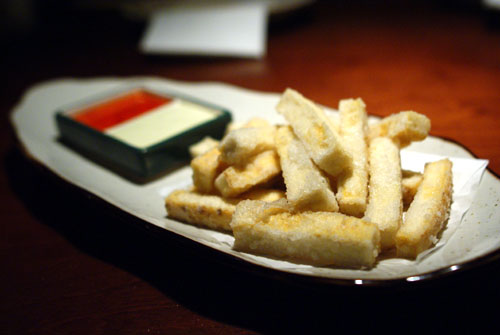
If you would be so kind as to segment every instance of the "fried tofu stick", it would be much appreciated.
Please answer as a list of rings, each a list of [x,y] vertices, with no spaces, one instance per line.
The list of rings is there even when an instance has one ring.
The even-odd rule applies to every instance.
[[[206,138],[189,148],[194,157],[191,162],[191,167],[193,171],[193,183],[197,190],[203,193],[211,193],[215,191],[214,184],[215,179],[228,165],[223,160],[221,151],[219,148],[219,141]],[[240,128],[268,127],[273,128],[269,122],[260,118],[253,118],[241,126]],[[274,131],[271,134],[267,136],[268,142],[272,141],[272,147],[274,144]]]
[[[381,241],[382,249],[386,249],[394,246],[395,240],[395,236],[400,226],[402,218],[402,188],[401,183],[402,175],[401,170],[399,149],[396,144],[386,137],[380,137],[375,139],[370,143],[369,150],[369,170],[370,174],[369,191],[369,198],[367,208],[365,215],[365,219],[378,225],[381,233]]]
[[[178,220],[214,229],[221,230],[230,231],[231,229],[229,224],[231,220],[237,203],[243,200],[248,199],[259,200],[269,202],[285,198],[284,192],[278,190],[268,189],[256,189],[248,192],[238,198],[223,198],[219,196],[202,194],[194,190],[176,190],[167,196],[165,203],[169,217]]]
[[[335,196],[330,187],[329,182],[313,162],[312,162],[303,145],[293,132],[291,128],[287,126],[283,126],[278,129],[276,133],[276,148],[279,155],[284,181],[285,181],[287,198],[292,206],[297,210],[330,211],[338,211],[339,208]]]
[[[346,150],[345,150],[339,135],[329,119],[321,108],[311,101],[302,96],[301,94],[291,89],[286,89],[281,98],[276,108],[278,112],[283,115],[293,128],[294,132],[302,142],[313,161],[324,171],[333,176],[336,176],[345,170],[352,168],[352,159]]]
[[[175,219],[193,224],[201,225],[209,228],[230,231],[230,223],[235,209],[235,205],[241,200],[237,199],[224,199],[218,196],[202,194],[194,191],[180,190],[176,190],[166,198],[165,203],[169,218]]]
[[[225,197],[235,197],[255,186],[266,182],[281,172],[279,158],[275,150],[268,150],[256,155],[251,158],[245,166],[231,166],[224,170],[215,180],[215,188]]]
[[[274,149],[274,140],[276,128],[272,126],[268,126],[264,127],[246,127],[229,132],[222,140],[219,147],[221,152],[220,160],[230,165],[239,165],[243,164],[252,156],[264,151]]]
[[[430,130],[431,124],[430,120],[425,115],[412,111],[404,111],[399,113],[391,115],[374,124],[369,126],[369,139],[370,141],[377,137],[388,137],[398,144],[400,148],[403,148],[415,141],[420,141],[426,138]]]
[[[221,162],[219,158],[221,154],[220,150],[216,147],[201,155],[196,157],[192,160],[190,164],[193,172],[192,178],[194,186],[202,193],[210,193],[214,191],[214,182],[217,175],[227,166]]]
[[[366,107],[362,99],[342,99],[339,104],[340,120],[340,132],[345,148],[350,154],[353,160],[352,169],[345,172],[339,175],[338,182],[337,200],[342,213],[358,217],[362,217],[365,212],[367,204],[368,188],[368,169],[366,136],[367,120]]]
[[[448,218],[452,197],[452,165],[451,161],[447,159],[426,164],[422,182],[406,214],[405,220],[396,236],[396,248],[398,257],[411,258],[416,258],[418,254],[427,249],[436,243],[438,233],[440,232]]]
[[[373,267],[379,252],[379,242],[380,236],[376,225],[356,218],[333,212],[311,212],[291,213],[285,199],[271,203],[247,200],[240,202],[236,208],[231,225],[235,239],[234,248],[241,251],[273,256],[293,261],[317,265],[328,265],[357,268],[362,267]]]

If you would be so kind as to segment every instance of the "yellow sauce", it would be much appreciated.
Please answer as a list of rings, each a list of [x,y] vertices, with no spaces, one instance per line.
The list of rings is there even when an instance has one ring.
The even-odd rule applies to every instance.
[[[141,115],[131,119],[116,126],[106,129],[105,133],[137,148],[145,148],[163,141],[217,117],[217,111],[203,106],[182,100],[177,99],[171,103],[156,108],[147,113]]]

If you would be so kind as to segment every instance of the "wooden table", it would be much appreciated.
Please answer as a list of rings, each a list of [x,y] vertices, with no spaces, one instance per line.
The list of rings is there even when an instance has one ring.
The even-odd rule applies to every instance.
[[[469,2],[458,2],[458,7],[430,4],[383,7],[372,5],[358,7],[341,2],[321,2],[292,16],[272,18],[267,55],[261,60],[191,57],[149,57],[138,53],[137,44],[144,27],[142,23],[125,20],[115,15],[75,12],[71,18],[58,12],[46,14],[38,27],[21,41],[12,37],[3,42],[4,87],[1,92],[2,121],[0,146],[4,169],[0,177],[1,219],[0,331],[7,334],[41,333],[48,334],[109,334],[302,332],[308,329],[336,331],[426,331],[454,330],[476,332],[478,326],[492,330],[498,322],[500,291],[500,261],[484,264],[475,269],[410,287],[373,288],[312,285],[299,281],[283,280],[271,274],[233,266],[219,259],[214,252],[189,246],[171,235],[157,239],[99,201],[60,180],[26,158],[17,146],[8,121],[8,114],[25,90],[33,84],[53,78],[151,75],[186,81],[220,81],[254,90],[276,92],[291,86],[321,104],[335,107],[341,98],[361,96],[367,104],[369,113],[382,116],[402,110],[412,109],[428,115],[432,121],[432,135],[445,137],[462,144],[478,157],[490,160],[489,170],[500,174],[500,29],[484,13]]]

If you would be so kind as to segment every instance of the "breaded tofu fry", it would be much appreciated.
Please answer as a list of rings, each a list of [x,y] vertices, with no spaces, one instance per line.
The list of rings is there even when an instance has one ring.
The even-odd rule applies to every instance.
[[[194,186],[202,193],[210,193],[214,191],[214,181],[217,176],[226,166],[225,164],[221,162],[219,158],[221,154],[220,150],[216,147],[201,155],[194,158],[191,162],[191,166],[193,173],[192,177]]]
[[[219,146],[221,153],[220,160],[230,165],[243,165],[252,156],[264,151],[274,149],[274,140],[276,128],[272,126],[268,126],[264,127],[253,127],[237,129],[230,132],[223,138]]]
[[[402,189],[401,182],[402,178],[399,148],[388,138],[384,137],[375,138],[370,144],[369,149],[369,171],[370,175],[369,190],[369,198],[367,208],[365,215],[365,219],[378,225],[381,233],[381,244],[383,250],[394,246],[395,240],[395,236],[401,224],[402,216]]]
[[[411,203],[412,202],[420,184],[423,178],[421,173],[403,170],[402,173],[402,183],[403,203],[404,209],[408,208]]]
[[[202,194],[194,190],[178,190],[174,191],[166,198],[165,203],[169,217],[181,221],[206,227],[213,229],[230,231],[231,229],[229,225],[237,203],[243,200],[249,199],[270,202],[285,198],[285,194],[283,191],[271,189],[256,189],[248,192],[238,198],[225,198],[215,195]]]
[[[231,224],[235,238],[234,249],[251,253],[262,254],[315,265],[328,265],[357,268],[362,267],[371,268],[374,264],[379,251],[379,244],[380,234],[375,224],[364,221],[360,219],[333,212],[311,212],[291,213],[284,199],[283,200],[271,203],[248,200],[242,201],[237,206]]]
[[[342,213],[358,217],[362,217],[366,209],[368,192],[368,166],[366,136],[367,122],[366,106],[362,100],[360,98],[341,100],[339,104],[340,120],[340,134],[342,138],[345,149],[349,152],[353,160],[352,169],[340,174],[338,180],[337,200]]]
[[[276,108],[279,113],[283,115],[293,128],[294,132],[304,145],[308,153],[314,162],[324,171],[333,176],[336,176],[345,170],[352,168],[352,159],[344,147],[338,133],[334,128],[331,121],[320,107],[297,92],[291,89],[286,89],[281,98]]]
[[[286,196],[290,203],[296,210],[331,211],[338,211],[338,205],[335,196],[330,187],[329,182],[313,162],[312,162],[303,145],[293,132],[291,128],[287,126],[283,126],[278,129],[276,135],[276,148],[280,158],[282,172],[286,187]]]
[[[231,166],[224,170],[215,180],[215,188],[225,197],[235,197],[255,186],[266,182],[277,175],[281,172],[279,158],[275,150],[268,150],[254,156],[248,161],[246,165],[240,166]]]
[[[209,136],[206,136],[201,140],[189,146],[189,152],[192,158],[199,156],[218,146],[220,142],[220,141],[217,140]]]
[[[388,137],[398,144],[400,148],[403,148],[415,141],[420,141],[426,138],[431,128],[431,122],[425,115],[412,111],[405,111],[391,115],[374,124],[369,126],[369,139],[370,141],[377,137]]]
[[[166,199],[165,203],[169,218],[175,219],[193,224],[199,225],[214,229],[230,231],[231,229],[229,225],[231,221],[236,205],[241,199],[224,199],[218,196],[201,194],[195,191],[177,190],[171,193]]]
[[[398,256],[406,258],[415,258],[418,254],[432,246],[437,240],[437,236],[443,227],[449,215],[452,197],[452,165],[451,161],[447,159],[426,164],[422,182],[406,214],[405,220],[396,236],[396,247]]]

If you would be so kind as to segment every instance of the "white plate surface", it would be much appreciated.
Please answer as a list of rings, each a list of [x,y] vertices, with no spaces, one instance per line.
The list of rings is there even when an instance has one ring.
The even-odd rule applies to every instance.
[[[234,121],[244,121],[255,116],[263,117],[273,122],[285,122],[274,110],[279,97],[278,93],[255,92],[219,83],[187,83],[155,78],[142,78],[106,78],[86,80],[63,79],[40,84],[28,90],[12,113],[11,118],[16,133],[29,154],[62,178],[101,198],[122,210],[152,224],[248,262],[280,271],[335,280],[347,280],[359,285],[364,282],[400,279],[409,281],[430,277],[423,275],[463,268],[465,264],[496,251],[500,248],[500,180],[485,169],[488,161],[475,159],[468,151],[456,144],[439,138],[431,137],[402,151],[402,167],[421,171],[425,162],[448,156],[454,162],[454,201],[450,219],[437,245],[414,261],[392,258],[382,260],[371,270],[354,270],[302,265],[239,252],[232,250],[233,236],[168,219],[164,206],[164,197],[172,190],[189,186],[191,182],[191,172],[187,166],[152,182],[142,185],[135,184],[85,158],[58,142],[54,114],[58,107],[110,90],[135,84],[146,86],[152,89],[178,92],[225,107],[232,111]],[[335,110],[327,109],[329,113],[335,114]]]

